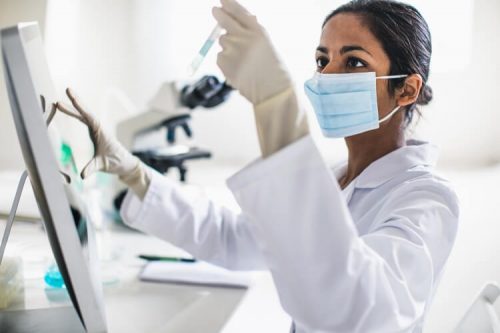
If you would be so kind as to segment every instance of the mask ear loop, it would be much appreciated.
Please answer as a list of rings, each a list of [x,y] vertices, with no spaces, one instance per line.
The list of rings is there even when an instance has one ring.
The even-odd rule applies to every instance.
[[[391,79],[404,78],[409,76],[407,75],[403,74],[401,75],[397,75],[385,76],[381,76],[375,78],[377,79]]]
[[[389,114],[380,119],[379,118],[379,123],[380,123],[384,122],[390,118],[397,112],[401,109],[401,106],[398,106],[392,110]]]
[[[398,106],[392,110],[389,114],[380,119],[379,120],[379,124],[389,119],[397,112],[401,109],[401,106]],[[391,79],[404,78],[409,76],[404,74],[402,75],[398,75],[384,76],[376,77],[376,79]]]

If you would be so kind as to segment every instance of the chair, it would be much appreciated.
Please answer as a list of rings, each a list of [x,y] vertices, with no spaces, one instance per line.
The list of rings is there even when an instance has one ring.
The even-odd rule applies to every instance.
[[[500,294],[500,288],[495,282],[489,282],[484,286],[475,298],[473,302],[460,321],[453,333],[500,333],[500,319],[494,307],[494,303]]]

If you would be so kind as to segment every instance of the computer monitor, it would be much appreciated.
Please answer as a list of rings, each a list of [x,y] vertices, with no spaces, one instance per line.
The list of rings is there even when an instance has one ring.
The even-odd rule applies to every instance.
[[[61,149],[51,132],[55,130],[53,122],[47,127],[47,116],[50,112],[42,112],[43,104],[50,110],[51,103],[57,101],[57,96],[51,79],[39,29],[37,23],[23,23],[1,30],[1,41],[5,78],[13,117],[24,160],[54,256],[77,314],[86,332],[106,332],[106,324],[101,281],[98,276],[98,263],[95,246],[93,229],[87,214],[77,172],[69,184],[65,180],[61,174],[62,164],[58,155]]]

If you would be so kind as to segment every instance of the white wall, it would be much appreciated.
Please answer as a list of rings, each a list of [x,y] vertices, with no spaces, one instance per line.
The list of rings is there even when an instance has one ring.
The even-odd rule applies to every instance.
[[[50,0],[47,11],[46,46],[52,73],[62,98],[65,86],[73,86],[89,107],[111,128],[117,120],[129,114],[116,99],[123,92],[131,101],[136,111],[141,111],[162,82],[175,79],[186,80],[186,67],[215,23],[209,11],[218,1],[174,0],[85,0]],[[429,0],[409,1],[420,9],[429,22],[433,33],[434,55],[430,83],[435,93],[435,99],[431,105],[423,109],[425,117],[418,125],[417,135],[434,141],[442,147],[442,162],[455,165],[482,165],[500,160],[500,150],[490,142],[500,139],[500,133],[495,127],[500,120],[495,98],[500,82],[497,78],[500,72],[495,56],[500,53],[500,39],[491,37],[494,31],[499,31],[500,23],[496,18],[500,5],[499,1],[481,0],[445,0],[437,2]],[[325,15],[343,1],[285,1],[243,0],[267,28],[296,80],[298,90],[302,92],[302,82],[310,76],[314,68],[313,55],[320,32],[320,25]],[[213,112],[199,111],[194,114],[193,129],[198,144],[213,150],[216,162],[246,163],[259,153],[250,105],[236,93],[230,101]],[[0,0],[0,24],[30,19],[44,20],[45,2],[31,0]],[[91,147],[83,127],[66,119],[58,119],[77,152],[77,160],[85,160],[91,153]],[[346,154],[342,141],[323,140],[319,132],[313,114],[309,112],[314,135],[326,157],[331,161],[338,160]],[[10,142],[14,136],[10,116],[6,110],[4,90],[1,82],[0,96],[1,142]],[[0,167],[20,165],[19,153],[0,147]],[[195,79],[206,73],[221,74],[215,64],[217,48],[210,53]]]
[[[431,138],[443,148],[443,161],[451,166],[459,167],[483,164],[490,164],[500,161],[500,150],[497,143],[500,142],[500,132],[497,127],[500,122],[500,111],[496,97],[500,88],[500,66],[498,62],[498,54],[500,54],[500,40],[498,36],[500,29],[500,1],[476,0],[473,4],[472,34],[469,41],[467,35],[462,37],[464,43],[470,43],[468,50],[470,57],[465,57],[462,64],[457,64],[457,69],[440,72],[434,66],[431,78],[431,84],[435,93],[435,100],[424,112],[427,119],[420,124],[419,129],[420,134]],[[462,43],[461,37],[452,30],[448,39],[455,40],[456,45]],[[460,50],[448,53],[449,60],[453,62],[455,57],[462,58]],[[447,15],[443,13],[440,24],[447,25],[454,15]],[[434,43],[434,47],[438,48],[439,44]]]
[[[60,93],[67,86],[73,86],[92,111],[111,127],[126,111],[117,105],[116,98],[120,91],[130,98],[137,111],[142,110],[163,81],[172,80],[194,80],[207,73],[222,76],[215,63],[218,45],[211,52],[195,78],[187,78],[187,67],[216,22],[211,15],[211,8],[217,1],[174,0],[124,1],[103,1],[95,0],[79,1],[49,0],[46,47],[53,76]],[[272,31],[299,83],[300,91],[303,80],[310,76],[314,67],[314,51],[319,35],[322,16],[317,5],[312,7],[303,3],[280,0],[272,2],[254,1],[250,4],[256,12],[262,12],[261,19]],[[250,105],[237,93],[227,103],[213,111],[198,111],[194,114],[193,127],[195,138],[198,144],[212,150],[216,162],[244,163],[258,156],[258,147]],[[83,160],[91,151],[86,135],[80,125],[63,120],[69,140],[77,150],[77,159]],[[280,16],[280,24],[276,24],[276,15]],[[339,150],[344,146],[338,142]]]

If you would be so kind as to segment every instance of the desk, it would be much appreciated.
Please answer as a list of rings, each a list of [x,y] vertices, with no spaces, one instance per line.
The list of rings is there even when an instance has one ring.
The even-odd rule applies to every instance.
[[[101,272],[106,283],[104,290],[109,332],[127,333],[150,332],[188,333],[199,332],[244,333],[267,332],[288,332],[291,320],[281,308],[272,279],[268,272],[255,273],[253,285],[248,291],[229,289],[146,283],[138,280],[137,276],[144,262],[136,257],[140,253],[155,253],[165,255],[186,255],[183,251],[161,240],[121,227],[115,227],[110,230],[97,233],[97,240],[102,262]],[[52,258],[51,250],[46,236],[42,230],[40,224],[15,222],[7,249],[7,254],[22,254],[24,263],[25,289],[24,297],[12,306],[19,308],[34,309],[68,305],[69,301],[54,302],[47,299],[43,278],[46,269]],[[218,203],[236,211],[240,210],[224,183],[226,178],[238,170],[237,166],[215,166],[212,161],[199,161],[190,165],[189,182],[196,185],[185,189],[203,193]],[[176,173],[171,173],[168,177],[177,178]],[[55,294],[49,296],[54,299],[61,298]],[[5,224],[0,221],[0,233]]]
[[[262,332],[288,332],[290,321],[281,309],[269,273],[255,273],[255,283],[248,291],[242,290],[139,282],[137,275],[144,262],[136,257],[138,253],[159,253],[167,255],[184,255],[183,251],[165,242],[122,227],[114,227],[110,230],[97,232],[97,237],[102,263],[101,270],[104,282],[104,292],[109,331],[122,333],[133,332],[221,332],[225,333]],[[42,277],[52,258],[50,246],[40,224],[15,222],[7,249],[7,255],[19,254],[23,255],[25,283],[24,294],[8,309],[31,309],[66,306],[71,303],[65,295],[53,290],[47,294]]]

